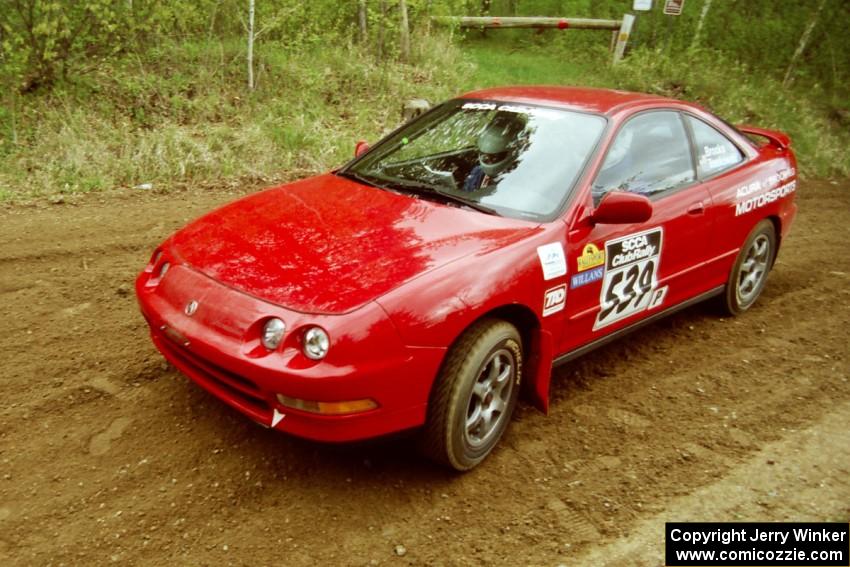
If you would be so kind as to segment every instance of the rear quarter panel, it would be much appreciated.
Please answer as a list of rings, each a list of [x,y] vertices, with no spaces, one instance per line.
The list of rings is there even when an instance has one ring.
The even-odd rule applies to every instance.
[[[740,167],[705,182],[712,197],[711,218],[714,236],[711,248],[708,273],[714,285],[725,283],[738,252],[752,229],[762,220],[769,219],[777,226],[780,239],[787,233],[796,211],[795,203],[797,186],[796,161],[792,151],[768,144],[758,148],[755,157]]]

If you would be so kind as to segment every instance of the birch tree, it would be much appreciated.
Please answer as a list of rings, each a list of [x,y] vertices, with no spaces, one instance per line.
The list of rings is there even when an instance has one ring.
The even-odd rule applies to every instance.
[[[699,42],[700,35],[704,25],[707,16],[711,8],[712,2],[714,0],[705,0],[699,18],[696,29],[694,33],[693,39],[691,44],[691,48],[695,48],[698,46]]]
[[[254,87],[253,57],[254,35],[255,0],[249,0],[249,7],[247,31],[248,37],[247,54],[248,76],[248,88],[253,91]]]
[[[365,44],[367,37],[367,11],[366,0],[358,0],[357,16],[358,20],[358,39],[361,44]]]
[[[402,61],[407,62],[410,57],[410,35],[407,5],[406,0],[400,0],[399,4],[400,16],[400,51]]]
[[[783,87],[789,86],[792,80],[792,74],[795,66],[798,60],[805,50],[811,35],[816,25],[821,12],[826,4],[826,0],[820,0],[819,4],[807,26],[790,61],[783,80]]]

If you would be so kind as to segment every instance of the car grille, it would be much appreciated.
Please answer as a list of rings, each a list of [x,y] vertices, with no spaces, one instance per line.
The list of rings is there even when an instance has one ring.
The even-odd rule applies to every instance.
[[[163,336],[164,340],[159,341],[161,347],[167,351],[169,355],[180,361],[184,364],[191,367],[205,379],[227,392],[233,397],[254,408],[259,412],[271,412],[271,407],[263,397],[260,389],[255,383],[248,379],[225,369],[197,356],[186,349],[175,344]]]

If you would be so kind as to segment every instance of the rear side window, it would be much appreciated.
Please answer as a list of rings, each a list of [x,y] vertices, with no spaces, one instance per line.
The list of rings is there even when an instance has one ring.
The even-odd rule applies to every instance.
[[[678,113],[673,111],[655,111],[641,114],[628,121],[618,133],[593,185],[594,200],[598,202],[604,194],[610,191],[622,191],[638,193],[651,197],[693,182],[695,178],[688,138],[682,121]]]
[[[735,144],[714,128],[694,117],[687,115],[686,117],[693,132],[699,176],[705,178],[730,168],[744,160],[744,156]]]

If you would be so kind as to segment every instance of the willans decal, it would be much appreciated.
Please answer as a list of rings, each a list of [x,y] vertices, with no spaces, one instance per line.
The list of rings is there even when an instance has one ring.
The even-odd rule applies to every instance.
[[[642,232],[633,234],[605,242],[606,263],[605,272],[600,297],[600,309],[593,328],[596,330],[626,318],[647,309],[656,307],[663,302],[667,287],[658,289],[657,272],[660,261],[663,239],[663,228],[659,227]]]
[[[602,279],[604,275],[604,267],[600,266],[587,271],[572,275],[570,279],[570,289],[574,289]]]

